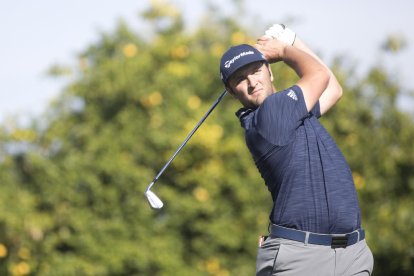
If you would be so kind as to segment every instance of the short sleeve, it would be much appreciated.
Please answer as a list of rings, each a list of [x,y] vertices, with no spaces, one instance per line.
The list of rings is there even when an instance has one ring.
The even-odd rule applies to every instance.
[[[309,116],[302,92],[299,86],[295,85],[287,89],[269,96],[258,109],[255,122],[254,121],[256,129],[260,135],[273,144],[281,146],[288,144],[292,138],[297,128],[303,123],[303,119]],[[314,108],[314,112],[320,114],[318,103]]]
[[[317,118],[320,118],[321,116],[320,108],[320,104],[318,100],[317,102],[314,106],[310,112],[313,115]]]

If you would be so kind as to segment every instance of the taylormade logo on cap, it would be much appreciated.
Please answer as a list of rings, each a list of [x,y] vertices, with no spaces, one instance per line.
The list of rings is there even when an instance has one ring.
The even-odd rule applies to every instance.
[[[226,61],[224,66],[226,67],[224,68],[230,68],[231,64],[232,64],[238,59],[243,56],[248,55],[252,55],[256,54],[252,51],[247,51],[249,52],[243,52],[229,60]]]
[[[267,62],[264,56],[258,50],[251,46],[246,44],[242,44],[237,46],[232,47],[227,51],[223,55],[221,59],[220,68],[220,74],[222,81],[226,84],[231,75],[236,71],[242,67],[251,63],[258,61],[262,61]]]

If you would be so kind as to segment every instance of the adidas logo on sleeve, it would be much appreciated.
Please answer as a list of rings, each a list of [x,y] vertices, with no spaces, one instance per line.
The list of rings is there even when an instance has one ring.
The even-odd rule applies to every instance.
[[[287,94],[287,96],[288,96],[294,100],[297,101],[298,99],[298,98],[295,92],[294,92],[291,88]]]

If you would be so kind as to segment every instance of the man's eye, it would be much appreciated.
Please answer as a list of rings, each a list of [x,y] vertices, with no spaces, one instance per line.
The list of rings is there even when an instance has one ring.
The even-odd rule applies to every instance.
[[[235,80],[237,84],[239,84],[245,79],[242,77],[238,77],[240,78],[236,78],[236,80]]]

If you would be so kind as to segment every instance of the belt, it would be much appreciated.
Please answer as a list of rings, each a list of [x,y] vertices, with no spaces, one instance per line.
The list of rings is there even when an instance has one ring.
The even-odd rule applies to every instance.
[[[333,248],[345,248],[365,239],[365,232],[362,228],[346,234],[321,234],[303,231],[298,230],[284,227],[272,224],[270,224],[270,232],[271,236],[302,242],[306,245],[306,244],[310,244],[330,246]]]

